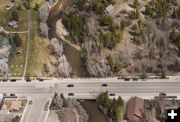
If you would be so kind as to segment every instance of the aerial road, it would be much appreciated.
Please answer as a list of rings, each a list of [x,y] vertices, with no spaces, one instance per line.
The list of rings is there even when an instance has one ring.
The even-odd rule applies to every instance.
[[[85,99],[94,99],[102,92],[108,91],[111,97],[112,96],[119,96],[123,95],[127,96],[127,94],[133,94],[137,96],[145,95],[146,94],[148,95],[153,94],[151,95],[157,94],[161,92],[172,94],[178,96],[180,93],[180,79],[176,78],[177,79],[154,79],[134,81],[127,81],[115,79],[62,79],[60,80],[56,79],[50,80],[46,80],[42,82],[37,81],[25,82],[19,81],[13,82],[7,81],[9,82],[0,82],[0,92],[2,93],[6,93],[27,94],[54,94],[55,92],[62,93],[66,96],[70,98]]]

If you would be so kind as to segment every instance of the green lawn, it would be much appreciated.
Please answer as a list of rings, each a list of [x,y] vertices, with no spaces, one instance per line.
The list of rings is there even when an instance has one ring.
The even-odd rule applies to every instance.
[[[38,74],[44,74],[44,65],[46,62],[50,57],[50,49],[47,48],[49,44],[48,40],[40,35],[39,32],[38,13],[38,12],[32,9],[30,11],[31,14],[29,24],[30,22],[30,36],[29,45],[30,43],[29,52],[28,63],[27,67],[27,71],[26,73],[31,76],[34,76]],[[20,34],[21,39],[22,37],[23,42],[21,47],[20,47],[22,50],[22,54],[18,56],[19,55],[14,55],[14,56],[10,58],[9,65],[9,76],[13,76],[17,77],[18,76],[22,76],[23,74],[25,61],[27,44],[27,33],[23,33],[25,34]],[[20,24],[17,30],[20,31],[26,31],[27,29],[27,25],[26,21],[27,17],[27,11],[25,10],[19,12],[20,16],[19,21]],[[6,17],[6,19],[8,19],[10,15],[10,11],[7,11],[5,10],[7,14]],[[36,3],[35,1],[40,1],[37,3],[41,3],[43,1],[41,0],[35,0],[31,3],[33,4],[33,2]],[[4,26],[6,29],[15,31],[14,29]],[[2,23],[0,19],[0,27],[3,22]],[[3,16],[5,16],[4,14]]]

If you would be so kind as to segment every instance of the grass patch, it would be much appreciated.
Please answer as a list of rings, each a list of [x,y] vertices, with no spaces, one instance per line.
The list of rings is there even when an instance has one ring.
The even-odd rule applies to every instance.
[[[30,43],[28,63],[27,70],[28,75],[33,76],[40,74],[43,75],[44,73],[44,65],[46,62],[50,57],[50,49],[48,49],[48,47],[49,43],[47,39],[41,36],[40,37],[39,30],[39,24],[37,20],[38,16],[38,13],[36,11],[32,10],[31,13],[32,13],[31,18],[31,31],[30,36],[31,38]]]

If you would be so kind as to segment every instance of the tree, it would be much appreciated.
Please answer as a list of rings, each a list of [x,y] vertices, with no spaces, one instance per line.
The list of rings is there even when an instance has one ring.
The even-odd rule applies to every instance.
[[[177,13],[175,8],[174,7],[173,12],[171,16],[171,17],[176,18],[177,17]]]
[[[18,11],[17,13],[16,9],[14,9],[11,14],[12,18],[12,20],[18,21],[19,20]]]
[[[23,3],[26,9],[30,9],[31,7],[30,2],[32,1],[30,0],[23,0]]]
[[[176,38],[176,32],[174,28],[173,28],[169,36],[169,39],[174,41]]]
[[[133,4],[135,8],[139,8],[138,7],[140,4],[138,0],[134,0]]]
[[[36,3],[34,9],[34,10],[38,11],[39,9],[39,5],[40,4]]]
[[[135,11],[131,11],[130,16],[132,19],[138,19],[140,15],[140,12],[138,8],[136,8]]]
[[[18,3],[17,10],[21,11],[19,10],[22,10],[22,6],[19,4]]]
[[[154,13],[152,8],[151,8],[149,4],[145,6],[145,15],[149,15],[152,19]]]
[[[12,120],[12,122],[20,122],[20,118],[17,114]]]
[[[63,100],[63,107],[66,107],[64,108],[68,107],[69,104],[68,103],[67,99],[65,99],[64,95],[61,93],[60,95]]]
[[[165,71],[162,71],[161,74],[161,78],[164,79],[166,78],[166,74]]]
[[[13,39],[13,40],[18,48],[20,46],[22,45],[22,40],[20,36],[18,35],[20,34],[15,33]]]
[[[124,102],[122,98],[119,96],[117,102],[118,107],[119,106],[123,106]]]

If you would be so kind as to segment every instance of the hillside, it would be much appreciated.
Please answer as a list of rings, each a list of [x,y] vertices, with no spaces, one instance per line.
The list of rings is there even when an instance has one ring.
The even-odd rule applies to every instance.
[[[167,75],[174,74],[180,71],[180,21],[180,1],[176,0],[172,1],[168,0],[130,0],[126,1],[120,0],[78,0],[70,7],[65,9],[61,14],[62,23],[63,23],[69,33],[70,34],[64,37],[72,41],[72,43],[80,46],[82,50],[83,61],[88,71],[91,76],[110,76],[124,74],[169,74]]]

